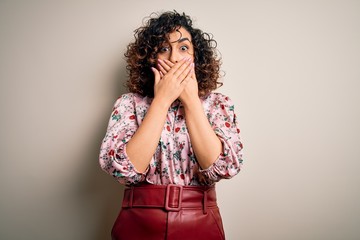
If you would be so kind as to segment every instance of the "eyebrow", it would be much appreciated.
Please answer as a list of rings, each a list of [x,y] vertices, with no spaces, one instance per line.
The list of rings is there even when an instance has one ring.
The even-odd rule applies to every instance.
[[[190,42],[189,38],[185,37],[186,38],[181,38],[175,41],[169,42],[172,43],[180,43],[185,41],[189,41],[191,44],[191,40]]]
[[[177,41],[177,42],[181,43],[182,42],[186,41],[186,40],[190,42],[190,43],[192,42],[188,39],[190,38],[182,38]]]

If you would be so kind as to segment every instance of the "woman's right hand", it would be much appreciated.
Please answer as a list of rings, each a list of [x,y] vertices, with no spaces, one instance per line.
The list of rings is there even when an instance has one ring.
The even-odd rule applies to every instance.
[[[191,78],[192,73],[191,58],[185,58],[175,64],[171,69],[164,74],[161,73],[161,69],[152,68],[155,76],[154,91],[154,98],[158,99],[158,100],[162,101],[169,106],[179,97],[188,82]],[[159,68],[162,68],[159,63]]]

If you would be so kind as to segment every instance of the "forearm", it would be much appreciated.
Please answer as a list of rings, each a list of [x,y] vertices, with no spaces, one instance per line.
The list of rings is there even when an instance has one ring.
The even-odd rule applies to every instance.
[[[203,170],[211,166],[216,160],[219,156],[222,150],[222,145],[220,140],[215,133],[212,128],[204,112],[200,99],[198,97],[191,100],[191,102],[184,103],[186,123],[189,133],[191,144],[195,154],[198,162]]]
[[[139,172],[144,172],[148,166],[154,153],[155,153],[164,125],[166,119],[167,113],[169,106],[166,104],[156,99],[154,99],[147,112],[141,124],[134,135],[129,141],[126,146],[126,151],[129,158],[132,163]]]

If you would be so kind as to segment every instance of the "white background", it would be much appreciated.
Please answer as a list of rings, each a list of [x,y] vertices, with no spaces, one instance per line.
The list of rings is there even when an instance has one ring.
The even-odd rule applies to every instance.
[[[39,240],[108,239],[110,230],[119,210],[123,188],[108,175],[101,171],[98,162],[98,153],[114,101],[127,90],[122,86],[126,79],[124,53],[126,46],[133,38],[133,32],[150,13],[165,10],[184,11],[193,17],[195,26],[214,35],[223,59],[222,69],[226,72],[223,87],[217,90],[233,98],[244,145],[244,168],[236,178],[218,183],[219,201],[228,240],[300,240],[309,239],[344,240],[360,239],[360,189],[359,185],[360,153],[359,143],[360,125],[360,2],[347,0],[329,1],[321,0],[306,1],[184,1],[80,1],[4,1],[0,2],[0,138],[0,239],[35,239]]]

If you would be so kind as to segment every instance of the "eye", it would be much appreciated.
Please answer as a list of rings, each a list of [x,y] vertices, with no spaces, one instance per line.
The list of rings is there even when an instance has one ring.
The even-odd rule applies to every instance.
[[[169,51],[169,47],[168,46],[164,46],[160,48],[159,52],[161,53],[168,52]]]
[[[186,51],[190,48],[188,46],[184,45],[185,46],[181,46],[180,49],[182,51]]]

